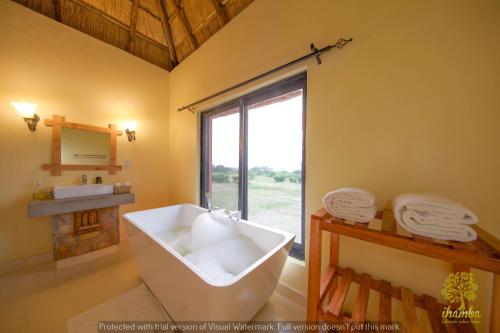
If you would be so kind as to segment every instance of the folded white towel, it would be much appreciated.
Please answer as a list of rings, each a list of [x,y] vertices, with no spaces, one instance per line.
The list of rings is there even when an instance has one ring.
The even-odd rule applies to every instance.
[[[423,213],[426,218],[419,223],[432,223],[433,221],[458,223],[465,224],[473,224],[478,222],[477,216],[469,209],[458,203],[440,195],[428,193],[414,193],[410,194],[397,195],[393,200],[394,211],[407,210],[411,210]]]
[[[376,206],[354,208],[356,207],[349,207],[333,206],[329,212],[332,216],[355,222],[367,223],[373,220],[377,212]]]
[[[375,205],[375,198],[373,194],[365,190],[357,188],[346,188],[341,188],[326,194],[325,197],[329,197],[335,204],[341,205],[347,207],[371,207]]]
[[[461,241],[464,242],[471,241],[477,238],[476,232],[469,225],[478,222],[477,216],[469,209],[447,198],[434,194],[407,194],[396,196],[393,200],[392,204],[395,217],[397,222],[403,227],[412,233],[438,239]]]
[[[375,201],[374,196],[369,192],[364,190],[351,188],[343,188],[338,190],[327,193],[323,198],[323,205],[332,216],[356,222],[367,223],[374,219],[377,209],[374,203]]]

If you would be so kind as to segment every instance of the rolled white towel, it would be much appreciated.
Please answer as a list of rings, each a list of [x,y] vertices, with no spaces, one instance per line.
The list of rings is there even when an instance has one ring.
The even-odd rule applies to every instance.
[[[368,191],[362,189],[356,188],[352,188],[344,187],[328,193],[324,196],[330,198],[335,204],[344,206],[345,207],[371,207],[375,205],[375,198],[373,194]]]
[[[434,194],[420,194],[407,194],[396,196],[392,202],[395,218],[398,224],[412,233],[437,239],[460,241],[464,242],[471,241],[477,238],[477,234],[469,225],[477,223],[477,216],[469,209],[447,198]]]
[[[419,219],[419,223],[426,223],[447,222],[465,224],[474,224],[478,222],[477,216],[469,209],[458,203],[440,195],[428,193],[410,193],[396,196],[393,200],[393,205],[394,211],[410,210],[422,213]]]
[[[477,234],[474,229],[465,224],[441,222],[439,223],[427,223],[423,224],[416,222],[418,213],[419,212],[411,211],[403,211],[400,218],[396,215],[396,220],[400,225],[411,233],[437,239],[458,241],[465,242],[473,241],[477,238]]]
[[[329,211],[332,216],[355,222],[367,223],[373,220],[377,212],[376,206],[355,208],[349,207],[333,206]]]
[[[364,190],[351,188],[343,188],[338,190],[327,193],[323,198],[323,205],[332,216],[356,222],[367,223],[374,219],[377,209],[374,203],[375,202],[374,197],[370,192]]]

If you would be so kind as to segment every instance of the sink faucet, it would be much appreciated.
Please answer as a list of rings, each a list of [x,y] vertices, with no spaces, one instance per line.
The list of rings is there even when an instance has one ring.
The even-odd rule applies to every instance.
[[[82,184],[87,184],[87,175],[82,175],[81,180],[81,184],[84,185]]]

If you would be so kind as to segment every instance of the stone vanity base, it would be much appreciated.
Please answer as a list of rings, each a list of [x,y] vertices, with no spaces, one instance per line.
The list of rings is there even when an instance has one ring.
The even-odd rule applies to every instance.
[[[118,206],[111,207],[101,208],[97,209],[99,218],[100,230],[91,231],[86,233],[77,234],[75,231],[75,213],[68,213],[57,215],[53,215],[52,220],[53,254],[54,260],[58,260],[84,254],[93,251],[105,248],[120,243],[119,228],[119,211]]]

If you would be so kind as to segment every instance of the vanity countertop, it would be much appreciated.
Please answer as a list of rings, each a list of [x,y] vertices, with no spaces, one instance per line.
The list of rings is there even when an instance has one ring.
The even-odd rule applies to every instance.
[[[46,200],[33,200],[28,205],[28,217],[34,217],[56,215],[92,209],[116,206],[133,203],[135,202],[135,195],[132,193],[127,193],[123,194],[118,194],[100,195],[74,198]]]

